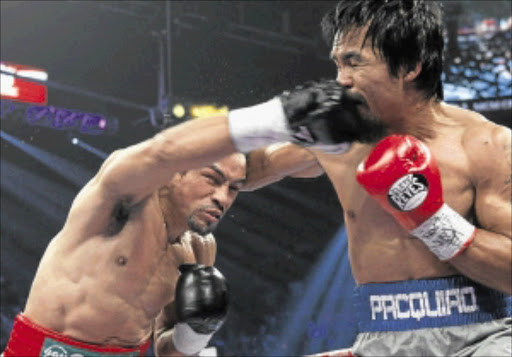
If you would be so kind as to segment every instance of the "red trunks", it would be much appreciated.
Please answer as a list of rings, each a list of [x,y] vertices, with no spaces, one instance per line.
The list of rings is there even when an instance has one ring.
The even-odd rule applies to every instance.
[[[111,346],[92,345],[79,341],[70,338],[40,326],[34,323],[21,313],[15,318],[13,328],[10,335],[10,339],[3,354],[4,357],[15,356],[72,356],[76,357],[117,356],[129,357],[144,356],[150,345],[150,340],[140,346],[132,348],[126,348]]]

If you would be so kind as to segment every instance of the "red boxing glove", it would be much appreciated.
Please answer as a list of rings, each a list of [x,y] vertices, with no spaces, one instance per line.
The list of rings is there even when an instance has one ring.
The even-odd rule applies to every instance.
[[[476,228],[444,203],[441,180],[437,163],[426,145],[411,135],[391,135],[380,141],[365,160],[359,166],[357,172],[357,180],[374,199],[387,211],[392,214],[403,227],[417,237],[423,240],[430,250],[442,260],[450,259],[464,250],[471,242]]]

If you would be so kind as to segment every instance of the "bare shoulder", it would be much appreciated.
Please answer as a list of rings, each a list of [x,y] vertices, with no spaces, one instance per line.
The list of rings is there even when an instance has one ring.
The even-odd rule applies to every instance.
[[[200,234],[190,231],[186,231],[183,235],[182,239],[189,241],[194,253],[195,257],[197,263],[209,266],[213,265],[215,261],[216,251],[216,241],[213,234],[200,235]]]
[[[81,211],[80,215],[83,215],[83,211],[89,211],[91,214],[93,209],[100,212],[103,215],[107,214],[117,205],[121,204],[125,206],[129,206],[133,204],[134,198],[132,195],[117,195],[114,190],[111,189],[104,179],[105,174],[116,160],[119,160],[122,155],[122,150],[116,150],[110,154],[108,158],[104,161],[96,175],[81,189],[73,201],[70,212],[71,215],[74,211]]]
[[[462,145],[466,153],[472,169],[475,175],[485,175],[501,169],[510,170],[512,150],[511,143],[512,133],[509,128],[496,124],[481,117],[481,120],[472,120],[472,123],[464,131],[462,139]]]
[[[115,203],[115,198],[110,191],[106,189],[102,178],[105,172],[116,158],[119,156],[119,150],[112,153],[103,163],[96,175],[82,188],[74,200],[71,208],[72,210],[83,206],[84,204],[88,205],[96,201],[104,203],[107,206],[111,206]]]
[[[510,189],[512,154],[512,131],[508,128],[494,123],[477,113],[461,109],[453,109],[463,128],[461,143],[469,164],[469,171],[474,185],[485,192],[488,190],[495,192],[501,192]]]

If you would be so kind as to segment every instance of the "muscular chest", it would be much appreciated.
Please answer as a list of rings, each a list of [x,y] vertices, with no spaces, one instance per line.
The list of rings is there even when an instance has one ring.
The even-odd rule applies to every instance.
[[[360,145],[355,152],[350,152],[344,157],[325,157],[322,161],[322,165],[330,178],[343,208],[349,240],[349,254],[355,279],[359,283],[409,279],[450,274],[451,270],[432,255],[421,241],[412,237],[405,229],[401,227],[391,214],[384,210],[356,181],[356,173],[359,163],[366,158],[372,148]],[[474,198],[474,192],[465,168],[465,158],[455,150],[442,151],[434,147],[431,152],[436,156],[440,170],[445,201],[454,209],[467,218],[471,217]]]
[[[396,234],[401,233],[401,228],[389,221],[393,218],[377,204],[356,181],[357,166],[366,158],[372,147],[368,146],[360,145],[355,151],[345,156],[333,157],[326,156],[321,159],[321,163],[329,177],[337,193],[344,210],[347,225],[361,225],[367,229],[374,227],[396,230]],[[443,189],[443,195],[445,202],[462,215],[471,219],[474,199],[474,190],[468,172],[467,158],[461,148],[447,143],[431,146],[432,153],[439,167]]]
[[[107,259],[103,262],[105,266],[104,277],[105,285],[115,289],[118,294],[131,304],[138,306],[149,315],[156,313],[173,298],[175,285],[178,277],[178,267],[184,263],[196,263],[195,255],[189,241],[181,240],[174,244],[169,244],[167,240],[167,233],[162,220],[154,218],[162,216],[156,209],[150,205],[132,214],[123,227],[123,228],[116,236],[108,238],[109,249],[101,255]]]

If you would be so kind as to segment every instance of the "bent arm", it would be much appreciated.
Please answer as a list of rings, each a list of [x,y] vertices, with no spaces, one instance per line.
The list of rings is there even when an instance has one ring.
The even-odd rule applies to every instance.
[[[247,178],[242,190],[247,191],[251,191],[281,180],[286,177],[308,178],[320,176],[324,172],[317,160],[315,155],[308,149],[289,143],[279,143],[257,150],[251,152],[248,157]]]
[[[157,357],[172,356],[184,356],[186,355],[176,350],[172,338],[173,328],[177,321],[175,312],[174,301],[166,306],[164,308],[156,319],[155,323],[153,340],[155,353]]]
[[[173,301],[162,309],[155,322],[154,333],[154,343],[156,356],[160,357],[167,356],[184,356],[186,355],[177,350],[173,342],[174,326],[178,323],[174,303]],[[216,252],[216,242],[214,236],[210,234],[203,236],[187,230],[182,238],[185,245],[190,244],[193,251],[196,262],[207,266],[213,266],[215,262]]]
[[[477,135],[467,148],[476,178],[476,195],[475,208],[479,229],[477,229],[473,242],[464,253],[457,256],[449,261],[457,270],[471,278],[493,288],[512,294],[512,218],[511,161],[511,131],[503,127],[494,126],[491,130],[488,138]]]

